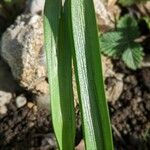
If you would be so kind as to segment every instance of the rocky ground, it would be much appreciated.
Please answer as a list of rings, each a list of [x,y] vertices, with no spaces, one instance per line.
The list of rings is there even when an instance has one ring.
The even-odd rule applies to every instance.
[[[9,28],[5,29],[1,39],[0,74],[0,149],[5,150],[45,150],[56,149],[56,143],[51,121],[48,89],[47,74],[46,76],[45,57],[43,47],[43,30],[41,13],[43,9],[43,5],[37,5],[36,0],[32,3],[30,0],[26,5],[26,9],[22,11],[22,13]],[[102,56],[104,74],[106,89],[106,96],[107,96],[110,113],[114,142],[116,150],[149,150],[150,144],[150,67],[149,62],[150,62],[148,49],[150,49],[147,43],[147,56],[143,62],[142,68],[135,71],[129,69],[119,60],[112,60],[106,56]],[[98,21],[98,25],[106,31],[114,27],[113,21],[112,11],[119,15],[119,11],[118,7],[113,5],[113,9],[109,9],[109,11],[99,2],[95,1]],[[77,116],[76,145],[80,144],[75,150],[83,150],[82,134],[81,124],[79,112],[77,108],[76,114]],[[78,104],[76,100],[76,107],[78,108]],[[108,7],[112,6],[111,2]],[[76,94],[74,99],[77,99]]]

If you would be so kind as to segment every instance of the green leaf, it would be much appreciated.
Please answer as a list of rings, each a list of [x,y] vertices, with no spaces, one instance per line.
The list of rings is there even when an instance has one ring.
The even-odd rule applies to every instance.
[[[101,52],[103,52],[105,54],[114,58],[120,57],[122,53],[125,49],[127,42],[126,44],[126,40],[125,42],[123,38],[122,40],[122,32],[108,32],[106,33],[100,37],[100,42]]]
[[[125,51],[124,52],[122,56],[122,58],[126,65],[130,68],[134,70],[136,70],[139,66],[143,59],[144,54],[142,50],[140,45],[136,43],[133,45],[132,44],[132,48],[129,48]]]
[[[73,97],[72,84],[72,80],[71,57],[71,51],[68,42],[69,41],[68,37],[67,24],[64,24],[64,20],[66,17],[63,12],[61,14],[61,8],[62,4],[60,0],[46,0],[45,6],[44,17],[44,28],[45,44],[45,48],[47,56],[48,73],[50,89],[51,106],[52,114],[52,118],[54,131],[58,142],[59,149],[64,150],[71,150],[74,148],[75,126]]]
[[[125,37],[128,41],[130,40],[132,41],[136,38],[140,36],[140,34],[137,22],[134,18],[128,15],[124,15],[126,16],[121,17],[118,22],[117,25],[117,31],[121,31],[123,35],[123,37]]]
[[[69,4],[71,9],[67,12],[71,14],[72,29],[72,33],[74,44],[74,59],[77,81],[79,97],[82,115],[84,134],[84,138],[86,147],[86,150],[113,150],[112,136],[110,126],[109,113],[105,96],[104,86],[103,82],[102,65],[99,52],[100,51],[98,37],[96,21],[93,0],[69,0]]]
[[[103,52],[105,54],[114,58],[122,58],[125,63],[129,68],[134,69],[138,68],[142,60],[143,56],[142,47],[141,48],[140,44],[136,43],[134,40],[138,38],[140,35],[138,27],[136,20],[128,15],[123,16],[118,22],[117,26],[117,30],[112,32],[108,32],[104,34],[100,37],[100,42],[101,52]],[[128,55],[131,57],[126,57],[121,55]],[[137,54],[138,52],[138,56]]]

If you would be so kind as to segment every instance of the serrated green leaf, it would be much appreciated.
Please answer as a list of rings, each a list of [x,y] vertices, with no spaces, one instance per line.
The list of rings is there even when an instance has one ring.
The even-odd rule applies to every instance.
[[[138,68],[140,64],[143,59],[144,54],[142,50],[140,45],[136,43],[134,44],[132,44],[132,49],[131,47],[129,48],[125,51],[124,52],[122,56],[122,58],[125,64],[130,68],[134,70]]]
[[[138,28],[137,22],[134,18],[127,14],[127,15],[124,16],[120,18],[118,22],[117,23],[117,28],[120,29],[118,28],[123,28],[127,30],[127,29],[131,29],[134,28],[134,30],[137,30]]]
[[[131,28],[136,27],[137,29],[137,23],[135,19],[129,15],[128,14],[120,18],[117,24],[117,28]]]
[[[107,104],[105,96],[104,84],[103,83],[102,65],[100,57],[99,50],[100,50],[99,45],[97,29],[93,0],[69,0],[70,4],[71,11],[72,33],[74,44],[74,52],[75,66],[77,81],[79,97],[80,101],[82,116],[84,132],[84,137],[86,148],[86,150],[113,150],[112,137],[111,133],[109,116]]]
[[[71,57],[70,42],[68,43],[69,39],[68,34],[68,30],[66,30],[68,25],[66,21],[64,21],[67,16],[63,13],[63,11],[61,15],[61,10],[62,2],[59,0],[46,0],[45,6],[44,17],[44,26],[45,48],[47,57],[48,73],[48,74],[50,90],[51,106],[52,116],[53,126],[57,141],[58,141],[58,146],[60,150],[70,150],[74,149],[75,126],[73,97],[72,84],[72,80]]]
[[[122,38],[122,32],[117,32],[113,31],[115,32],[108,32],[101,36],[100,39],[100,44],[101,52],[103,52],[105,54],[114,58],[117,58],[121,56],[126,47],[127,42],[123,39]]]
[[[140,34],[137,22],[134,18],[128,15],[124,15],[126,16],[121,17],[118,22],[117,25],[117,31],[122,32],[122,37],[125,38],[126,41],[133,41],[140,36]]]

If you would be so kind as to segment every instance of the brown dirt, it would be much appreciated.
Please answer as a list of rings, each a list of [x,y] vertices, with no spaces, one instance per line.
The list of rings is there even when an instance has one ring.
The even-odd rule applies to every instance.
[[[27,105],[19,109],[18,110],[15,103],[12,99],[12,102],[7,106],[8,110],[8,114],[0,117],[0,149],[5,150],[16,150],[41,149],[45,149],[43,150],[49,149],[53,149],[55,146],[55,139],[52,130],[51,120],[50,119],[49,114],[43,110],[38,110],[37,107],[30,102],[27,103]]]
[[[115,104],[110,104],[110,109],[111,119],[113,126],[113,132],[115,144],[118,148],[118,150],[148,150],[150,145],[150,138],[149,134],[150,124],[150,118],[149,114],[150,110],[150,94],[149,92],[150,88],[149,79],[150,69],[146,68],[141,69],[137,71],[129,71],[131,70],[125,68],[122,64],[117,62],[116,64],[118,64],[113,68],[117,68],[115,72],[124,72],[125,75],[123,80],[124,84],[123,92],[122,93],[118,101],[117,100]],[[108,78],[106,81],[107,85],[111,85],[112,80]]]
[[[109,102],[109,104],[111,119],[115,146],[117,150],[148,150],[150,145],[150,138],[149,134],[150,124],[150,118],[149,114],[150,110],[150,92],[149,79],[150,69],[146,68],[141,69],[137,71],[133,71],[126,69],[122,63],[118,62],[114,62],[114,66],[115,72],[120,73],[124,73],[124,77],[123,80],[124,84],[123,91],[119,99],[114,103]],[[5,150],[40,150],[40,149],[44,150],[55,149],[55,141],[54,134],[52,128],[52,124],[50,119],[50,115],[45,111],[41,109],[37,108],[38,107],[32,103],[34,102],[28,102],[24,107],[17,109],[14,99],[7,105],[8,111],[7,115],[0,116],[0,149]],[[80,119],[78,119],[78,123],[76,141],[76,146],[82,138],[82,135]],[[108,77],[105,82],[107,86],[112,86],[113,78]],[[30,95],[27,94],[27,100]],[[76,115],[79,116],[79,114]]]

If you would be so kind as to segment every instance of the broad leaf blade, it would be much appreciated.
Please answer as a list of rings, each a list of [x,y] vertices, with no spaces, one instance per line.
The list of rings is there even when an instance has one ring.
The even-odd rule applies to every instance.
[[[121,56],[122,52],[124,51],[124,47],[127,47],[125,46],[129,44],[123,39],[122,38],[122,33],[120,32],[113,31],[115,32],[108,32],[104,34],[100,37],[100,44],[101,52],[103,52],[105,54],[114,58],[116,58],[120,56]]]
[[[75,128],[74,113],[73,99],[72,84],[71,63],[71,52],[67,44],[67,32],[63,31],[65,30],[65,26],[63,23],[63,13],[61,17],[61,1],[59,0],[46,0],[45,6],[44,21],[45,48],[47,56],[48,72],[49,81],[50,89],[51,104],[52,116],[53,126],[58,144],[59,148],[62,150],[69,150],[73,149],[74,145]]]
[[[141,48],[141,46],[136,43],[134,44],[132,44],[132,48],[129,48],[123,53],[122,58],[125,64],[130,68],[134,70],[136,70],[139,66],[143,59],[144,54]]]
[[[137,22],[135,19],[136,18],[134,18],[129,15],[124,15],[126,16],[121,17],[117,24],[117,31],[118,31],[122,32],[122,36],[126,38],[125,40],[130,42],[131,41],[132,41],[140,36],[140,34]]]
[[[82,116],[83,122],[85,142],[87,150],[113,150],[112,138],[109,118],[107,104],[106,102],[104,88],[102,72],[102,66],[100,58],[99,50],[99,44],[97,30],[94,7],[92,0],[71,0],[71,16],[73,35],[74,45],[75,51],[74,51],[76,71],[77,71],[78,90],[80,99]]]

